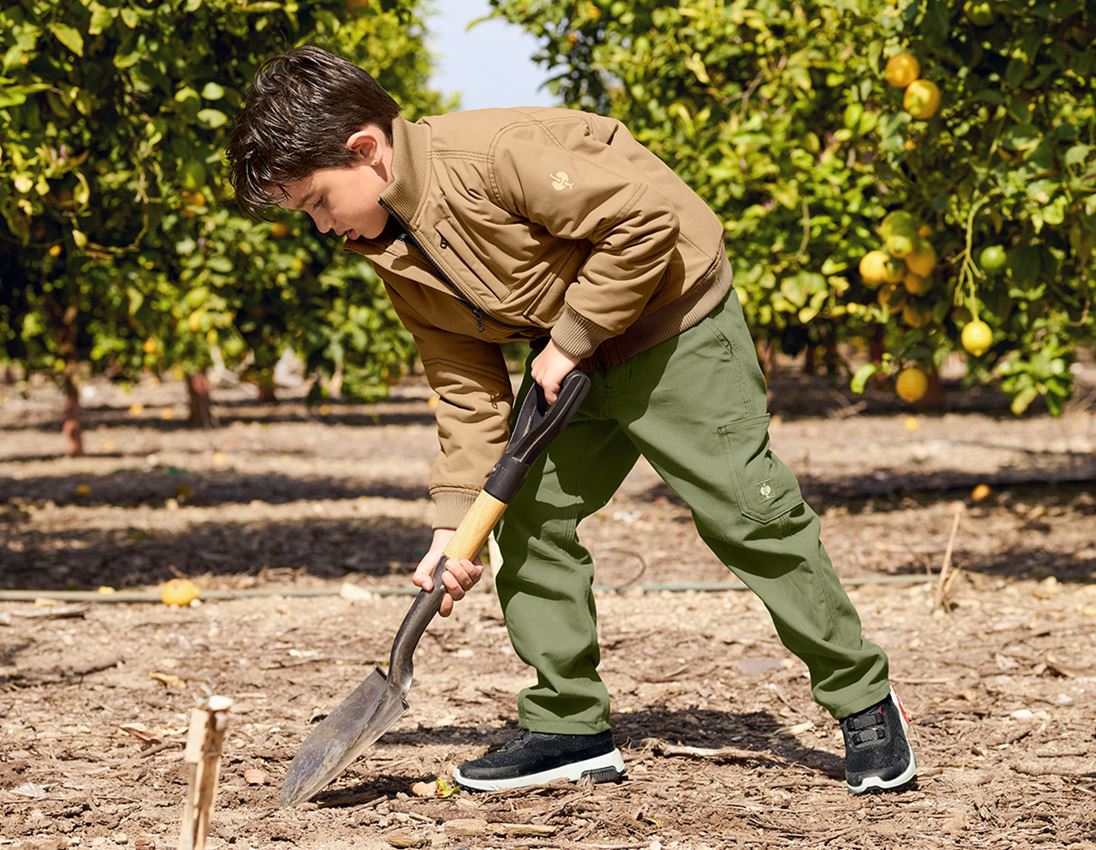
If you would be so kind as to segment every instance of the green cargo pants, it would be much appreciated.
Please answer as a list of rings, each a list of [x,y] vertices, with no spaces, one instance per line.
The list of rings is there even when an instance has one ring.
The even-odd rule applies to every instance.
[[[608,502],[641,454],[690,508],[699,534],[715,555],[764,601],[784,645],[808,666],[814,699],[838,719],[882,700],[889,693],[887,657],[880,648],[862,637],[859,616],[841,586],[819,538],[819,518],[803,500],[795,476],[770,450],[765,382],[738,298],[733,290],[727,300],[698,325],[620,365],[591,374],[591,391],[572,421],[536,464],[494,531],[503,561],[496,575],[496,586],[514,650],[537,674],[537,683],[519,694],[520,726],[537,732],[591,734],[609,729],[609,695],[597,672],[599,657],[591,555],[578,540],[577,525]],[[528,362],[519,398],[532,386]]]

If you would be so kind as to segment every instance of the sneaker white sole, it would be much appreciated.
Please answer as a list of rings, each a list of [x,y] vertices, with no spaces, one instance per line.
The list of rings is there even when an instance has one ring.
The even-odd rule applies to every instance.
[[[613,770],[619,777],[624,775],[624,763],[618,748],[609,753],[548,770],[513,778],[499,779],[469,779],[462,774],[459,768],[454,769],[453,776],[456,783],[467,789],[481,791],[492,791],[513,789],[541,785],[560,779],[577,782],[587,774]]]
[[[850,792],[856,795],[865,793],[872,790],[887,790],[899,787],[911,781],[916,775],[916,763],[914,754],[909,744],[909,726],[903,705],[892,687],[889,694],[898,708],[902,728],[905,735],[909,757],[909,764],[907,769],[897,777],[891,780],[883,780],[878,777],[867,777],[859,784],[854,786],[850,782],[847,786]]]

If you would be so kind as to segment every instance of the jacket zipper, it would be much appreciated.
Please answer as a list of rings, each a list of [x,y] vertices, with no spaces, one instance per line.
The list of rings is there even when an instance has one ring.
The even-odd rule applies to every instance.
[[[488,316],[487,312],[448,277],[441,268],[439,264],[420,241],[415,238],[402,218],[382,199],[378,199],[379,205],[388,211],[402,227],[408,238],[420,251],[427,260],[439,278],[455,292],[460,300],[469,308],[476,322],[477,332],[482,333],[485,329],[485,320]],[[503,328],[527,332],[527,329],[521,326],[504,323],[490,316],[491,322]],[[448,244],[443,238],[442,246],[446,248]]]

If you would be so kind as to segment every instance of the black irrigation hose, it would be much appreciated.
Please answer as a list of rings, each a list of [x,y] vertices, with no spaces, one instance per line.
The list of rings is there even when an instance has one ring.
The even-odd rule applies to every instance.
[[[69,602],[108,603],[157,603],[161,602],[160,589],[141,591],[112,591],[0,590],[0,602],[31,602],[41,599]],[[337,597],[343,594],[342,588],[286,588],[203,590],[199,598],[204,601],[278,597],[295,598],[322,597]],[[643,593],[739,591],[749,589],[740,582],[689,582],[685,583],[603,584],[594,586],[594,591],[609,593],[639,591]],[[842,580],[843,586],[852,587],[875,584],[914,584],[932,582],[935,578],[923,574],[898,576],[854,577]],[[354,585],[352,596],[413,596],[419,592],[417,588],[385,586],[373,588]]]

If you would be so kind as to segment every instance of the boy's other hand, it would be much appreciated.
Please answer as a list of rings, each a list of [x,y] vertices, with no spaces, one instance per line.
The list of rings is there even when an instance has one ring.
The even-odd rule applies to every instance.
[[[563,378],[577,366],[579,360],[564,352],[555,345],[554,341],[550,340],[545,348],[533,361],[531,365],[531,374],[533,378],[542,388],[549,404],[555,403]]]
[[[447,570],[441,578],[447,592],[442,600],[439,612],[441,616],[446,617],[452,613],[454,602],[461,600],[482,575],[484,565],[466,559],[459,561],[448,559]],[[428,592],[433,589],[432,572],[454,533],[455,529],[435,529],[430,549],[420,562],[412,578],[413,583]]]

